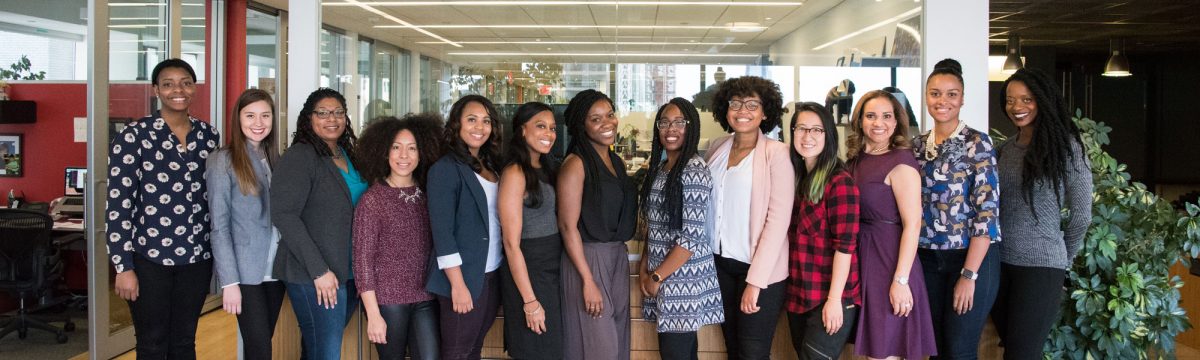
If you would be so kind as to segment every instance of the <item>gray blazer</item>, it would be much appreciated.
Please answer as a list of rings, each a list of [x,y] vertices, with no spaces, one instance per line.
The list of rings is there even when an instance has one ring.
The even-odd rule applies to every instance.
[[[260,284],[266,274],[267,265],[274,259],[268,259],[270,247],[275,241],[269,208],[270,170],[253,151],[249,152],[259,190],[257,195],[246,195],[242,193],[232,168],[230,152],[226,149],[221,149],[208,157],[206,174],[212,230],[211,245],[215,261],[214,268],[220,286],[224,287],[236,283],[251,285]]]
[[[295,144],[289,148],[281,158],[272,178],[270,202],[271,219],[281,235],[273,270],[274,277],[291,283],[308,284],[328,271],[332,271],[341,283],[353,277],[350,265],[352,250],[352,233],[354,208],[348,186],[331,158],[319,156],[310,144]]]

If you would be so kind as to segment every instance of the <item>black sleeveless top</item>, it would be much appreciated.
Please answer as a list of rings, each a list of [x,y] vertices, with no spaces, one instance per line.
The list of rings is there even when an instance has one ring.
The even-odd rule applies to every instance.
[[[637,195],[636,187],[624,171],[623,161],[611,151],[608,154],[616,171],[616,176],[609,172],[598,158],[589,166],[584,154],[577,154],[584,162],[585,176],[580,216],[578,225],[583,243],[623,242],[632,238],[636,227]]]

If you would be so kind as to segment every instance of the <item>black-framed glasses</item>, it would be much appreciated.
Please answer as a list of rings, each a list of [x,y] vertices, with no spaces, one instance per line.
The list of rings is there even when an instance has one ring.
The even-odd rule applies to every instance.
[[[664,120],[666,119],[657,121],[656,125],[659,130],[678,129],[685,129],[688,123],[690,122],[686,119],[676,120]]]
[[[821,127],[810,127],[812,128],[804,127],[798,127],[793,131],[801,135],[815,134],[813,135],[822,135],[825,133],[825,129]]]
[[[730,111],[731,110],[737,111],[743,109],[743,106],[746,110],[753,111],[758,110],[762,105],[761,101],[755,100],[742,101],[736,100],[730,100],[728,103]]]
[[[337,118],[342,119],[346,117],[347,112],[343,109],[339,109],[332,111],[322,110],[314,111],[313,113],[317,118],[322,119],[328,119],[331,115]]]

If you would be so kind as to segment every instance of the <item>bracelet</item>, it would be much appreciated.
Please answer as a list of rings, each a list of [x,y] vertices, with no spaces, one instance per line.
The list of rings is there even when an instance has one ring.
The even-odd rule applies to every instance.
[[[527,302],[524,302],[524,305],[526,305],[539,301],[536,298]]]
[[[539,313],[542,309],[543,308],[539,305],[535,310],[531,311],[524,311],[526,315],[535,315]]]

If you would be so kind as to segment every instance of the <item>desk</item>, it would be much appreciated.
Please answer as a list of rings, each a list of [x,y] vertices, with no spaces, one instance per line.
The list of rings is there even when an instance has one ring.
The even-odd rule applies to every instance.
[[[67,220],[55,221],[51,230],[55,232],[68,233],[84,233],[85,228],[82,219],[69,219]]]

